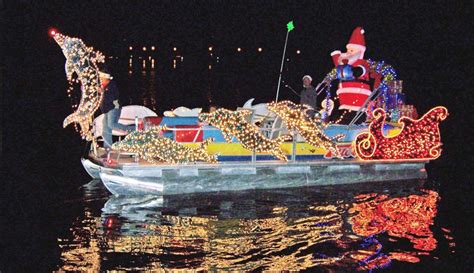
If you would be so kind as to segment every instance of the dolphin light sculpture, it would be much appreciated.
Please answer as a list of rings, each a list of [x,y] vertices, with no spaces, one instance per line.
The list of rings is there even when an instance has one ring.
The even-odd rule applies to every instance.
[[[54,39],[61,48],[66,59],[66,64],[65,68],[67,78],[70,84],[77,78],[82,85],[81,92],[81,99],[76,111],[67,117],[62,124],[64,128],[73,123],[79,124],[80,128],[80,133],[83,138],[89,141],[93,139],[93,135],[91,131],[91,126],[94,114],[100,105],[103,97],[99,75],[98,63],[103,63],[106,57],[100,52],[95,50],[91,47],[87,47],[82,40],[78,38],[74,38],[55,32],[51,32]]]

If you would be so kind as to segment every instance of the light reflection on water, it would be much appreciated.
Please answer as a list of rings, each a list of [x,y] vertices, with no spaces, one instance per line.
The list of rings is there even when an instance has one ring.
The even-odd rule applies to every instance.
[[[392,262],[417,263],[424,257],[435,258],[438,241],[433,232],[439,197],[436,191],[421,189],[422,181],[399,182],[394,183],[329,187],[317,187],[268,191],[203,194],[177,196],[109,197],[99,182],[94,181],[84,187],[85,210],[72,225],[70,237],[57,239],[62,252],[60,269],[68,270],[155,269],[177,269],[181,268],[239,270],[299,270],[317,267],[322,272],[334,272],[375,269],[389,267]],[[437,228],[449,241],[449,230]],[[449,245],[454,248],[454,241]]]

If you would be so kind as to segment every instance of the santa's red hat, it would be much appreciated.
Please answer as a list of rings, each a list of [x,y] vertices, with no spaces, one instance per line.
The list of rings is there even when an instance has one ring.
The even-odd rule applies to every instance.
[[[347,46],[351,46],[354,47],[359,48],[364,51],[365,51],[366,47],[364,35],[365,32],[363,28],[361,27],[356,27],[353,31]]]

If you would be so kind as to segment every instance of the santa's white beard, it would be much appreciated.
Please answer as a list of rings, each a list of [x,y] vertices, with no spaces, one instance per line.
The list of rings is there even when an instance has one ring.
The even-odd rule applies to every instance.
[[[342,53],[339,58],[338,62],[340,63],[338,64],[343,64],[343,60],[348,60],[348,64],[352,65],[354,62],[360,59],[363,59],[363,53],[365,52],[359,52],[351,54],[347,53]]]

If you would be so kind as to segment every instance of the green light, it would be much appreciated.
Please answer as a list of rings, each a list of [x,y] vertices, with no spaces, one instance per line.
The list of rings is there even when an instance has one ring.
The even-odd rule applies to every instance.
[[[291,21],[287,23],[287,27],[289,33],[291,31],[295,28],[294,27],[293,21]]]

